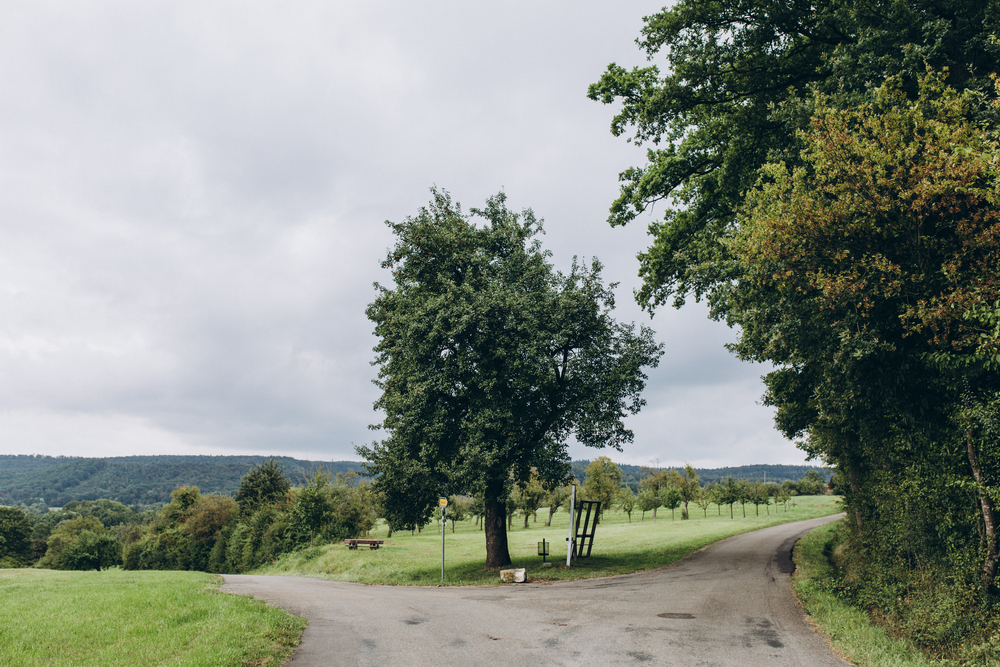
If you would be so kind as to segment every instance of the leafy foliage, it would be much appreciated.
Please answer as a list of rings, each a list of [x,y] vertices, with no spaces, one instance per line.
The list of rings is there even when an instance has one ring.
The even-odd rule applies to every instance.
[[[1000,220],[997,133],[981,120],[994,112],[994,104],[980,95],[948,88],[942,75],[930,71],[910,95],[899,77],[874,90],[870,102],[848,109],[817,95],[812,125],[799,135],[803,148],[798,167],[778,162],[762,168],[760,184],[747,196],[745,217],[728,245],[744,277],[729,295],[728,318],[742,330],[734,349],[744,358],[772,362],[780,367],[766,376],[766,403],[777,407],[776,424],[789,437],[805,437],[802,447],[836,466],[849,513],[851,558],[844,559],[857,582],[858,599],[875,610],[892,604],[886,593],[902,599],[931,580],[937,595],[971,592],[977,604],[990,604],[999,559],[993,505],[1000,483],[1000,453],[987,423],[1000,386],[993,362],[998,345],[996,330],[984,315],[1000,297]],[[758,506],[770,498],[751,488],[749,500]],[[926,643],[959,641],[960,634]]]
[[[603,456],[592,461],[587,469],[583,487],[584,492],[588,500],[601,502],[601,512],[610,509],[619,495],[619,491],[622,485],[622,474],[618,466],[607,457]]]
[[[122,545],[108,529],[97,519],[91,516],[83,516],[61,522],[49,537],[46,555],[39,561],[38,566],[43,568],[69,570],[99,570],[103,568],[121,564]]]
[[[639,256],[644,285],[636,296],[650,310],[674,297],[678,306],[687,294],[711,295],[717,307],[723,307],[725,287],[741,275],[724,242],[737,227],[737,214],[762,165],[777,158],[795,163],[799,160],[796,130],[807,126],[814,91],[836,96],[841,107],[858,104],[890,77],[899,77],[904,91],[912,98],[917,95],[917,81],[926,66],[949,72],[948,83],[957,89],[989,90],[988,75],[1000,67],[1000,49],[996,40],[1000,11],[996,1],[842,2],[793,3],[726,0],[711,3],[683,0],[645,18],[639,45],[653,64],[628,70],[612,63],[589,91],[590,99],[622,105],[610,128],[615,137],[631,133],[631,142],[651,144],[645,166],[629,168],[620,174],[621,194],[611,207],[610,224],[627,224],[656,202],[665,201],[670,205],[661,220],[650,225],[653,246]]]
[[[0,506],[0,567],[5,567],[26,565],[31,559],[32,551],[31,537],[32,533],[31,523],[26,513],[19,508]]]

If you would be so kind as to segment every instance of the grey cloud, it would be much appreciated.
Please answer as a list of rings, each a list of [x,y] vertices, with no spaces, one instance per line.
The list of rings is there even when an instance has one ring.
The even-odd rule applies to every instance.
[[[605,224],[620,169],[643,161],[643,151],[609,135],[612,110],[585,99],[586,88],[612,60],[628,66],[645,62],[633,43],[644,16],[660,7],[650,2],[515,2],[486,7],[457,1],[428,4],[375,2],[296,3],[68,3],[23,5],[0,28],[0,73],[9,84],[0,93],[0,266],[0,427],[7,435],[0,451],[98,455],[146,453],[282,453],[328,459],[354,458],[353,446],[378,436],[365,428],[375,421],[371,326],[363,314],[376,282],[389,280],[379,264],[393,240],[382,221],[402,219],[427,202],[432,183],[449,190],[468,210],[503,188],[514,207],[531,207],[546,220],[545,244],[563,270],[575,255],[602,259],[607,281],[618,281],[618,317],[648,322],[630,296],[638,284],[635,254],[648,244],[644,227],[653,216],[621,230]],[[770,411],[758,405],[760,368],[740,364],[721,347],[734,334],[695,306],[676,312],[665,308],[651,321],[668,350],[661,367],[651,372],[645,412],[630,420],[637,440],[618,460],[732,464],[803,459],[770,425]]]

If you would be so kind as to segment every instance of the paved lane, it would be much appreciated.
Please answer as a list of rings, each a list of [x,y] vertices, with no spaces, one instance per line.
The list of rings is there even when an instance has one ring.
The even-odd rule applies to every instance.
[[[306,578],[226,575],[223,590],[262,598],[309,620],[302,644],[289,666],[348,665],[368,666],[403,665],[522,666],[553,665],[669,665],[725,667],[846,667],[807,624],[790,586],[790,548],[805,531],[840,517],[834,516],[777,526],[730,538],[662,570],[583,581],[489,587],[413,587],[371,586]]]

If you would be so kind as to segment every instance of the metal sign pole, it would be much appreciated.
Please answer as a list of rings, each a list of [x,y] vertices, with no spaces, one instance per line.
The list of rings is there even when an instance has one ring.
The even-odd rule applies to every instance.
[[[570,567],[574,548],[573,533],[574,520],[575,500],[575,484],[571,484],[571,496],[569,508],[569,513],[570,517],[567,541],[568,542],[567,551],[566,567]]]
[[[441,521],[442,549],[441,572],[441,581],[444,582],[445,574],[445,540],[446,514],[447,498],[441,497],[439,500],[439,504],[441,508]]]

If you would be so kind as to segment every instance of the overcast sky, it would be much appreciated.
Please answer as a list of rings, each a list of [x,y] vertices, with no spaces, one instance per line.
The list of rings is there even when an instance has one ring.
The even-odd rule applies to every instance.
[[[601,258],[607,281],[619,281],[617,317],[649,322],[631,298],[638,281],[635,254],[648,245],[644,222],[612,230],[605,221],[621,169],[643,162],[644,152],[608,132],[614,109],[586,100],[586,90],[612,61],[629,67],[645,62],[633,41],[657,2],[311,2],[49,2],[5,3],[0,29],[0,281],[0,453],[99,456],[147,454],[279,454],[319,460],[357,459],[353,446],[374,438],[373,336],[363,308],[374,299],[373,281],[389,281],[379,264],[393,240],[383,222],[415,214],[436,184],[469,209],[502,189],[513,208],[531,208],[546,221],[544,242],[561,269],[575,256]],[[695,304],[680,311],[662,308],[650,322],[667,353],[650,375],[644,412],[630,420],[636,441],[622,453],[608,452],[618,462],[716,466],[758,463],[802,463],[805,455],[773,431],[771,410],[759,405],[763,368],[739,362],[722,347],[734,334]],[[573,458],[590,458],[603,452],[573,445]]]

